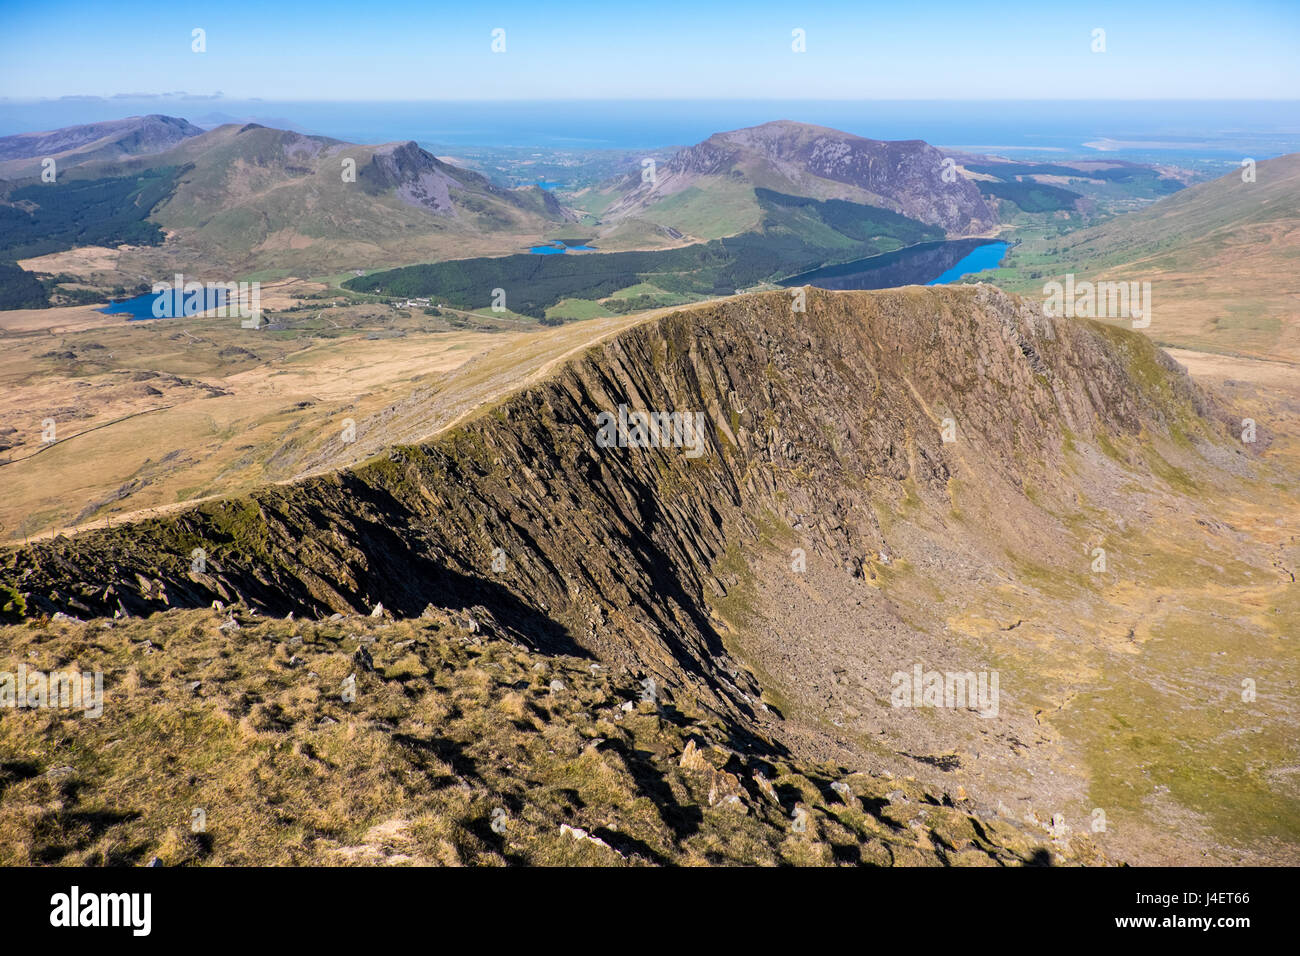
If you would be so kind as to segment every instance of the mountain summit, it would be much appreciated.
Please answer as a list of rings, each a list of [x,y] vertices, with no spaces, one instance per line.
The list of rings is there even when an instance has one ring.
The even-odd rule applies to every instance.
[[[997,220],[974,184],[959,175],[946,182],[943,153],[921,140],[893,141],[872,140],[829,128],[788,121],[776,121],[753,127],[718,133],[695,145],[681,150],[652,175],[632,174],[618,184],[623,195],[605,211],[610,220],[646,217],[653,219],[667,208],[685,222],[692,218],[688,209],[696,204],[734,206],[755,188],[820,199],[840,199],[881,207],[943,229],[953,237],[985,233]]]

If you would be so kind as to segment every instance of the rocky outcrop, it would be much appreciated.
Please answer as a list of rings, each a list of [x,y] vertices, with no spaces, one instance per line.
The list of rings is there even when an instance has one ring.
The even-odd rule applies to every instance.
[[[413,141],[402,144],[392,144],[376,148],[369,163],[358,173],[362,184],[376,192],[395,191],[402,200],[413,205],[419,205],[441,215],[457,215],[449,191],[463,187],[445,165],[421,149]]]
[[[1091,838],[1058,841],[1001,814],[981,814],[960,788],[799,758],[704,709],[658,705],[636,680],[579,658],[524,650],[487,615],[438,614],[396,622],[365,617],[284,621],[238,609],[179,611],[121,622],[52,622],[47,628],[0,627],[0,644],[33,668],[48,660],[82,659],[88,647],[106,679],[103,711],[93,719],[49,719],[28,709],[4,712],[0,774],[0,865],[118,866],[149,865],[739,865],[1004,866],[1105,863]],[[197,809],[208,829],[176,825],[178,790]]]
[[[452,193],[456,192],[485,194],[517,206],[521,203],[512,192],[498,188],[480,174],[445,163],[419,147],[413,140],[398,144],[388,144],[375,148],[370,160],[357,174],[364,187],[376,193],[393,192],[405,203],[421,207],[440,215],[456,217],[460,214]],[[562,211],[553,197],[549,197],[555,206],[546,206],[545,211],[563,219]]]

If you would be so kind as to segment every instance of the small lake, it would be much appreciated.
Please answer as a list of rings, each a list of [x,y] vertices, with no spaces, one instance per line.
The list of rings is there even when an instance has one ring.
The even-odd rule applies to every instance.
[[[555,243],[530,247],[530,253],[541,255],[562,254],[572,251],[584,252],[589,251],[599,251],[595,248],[580,242],[562,240]]]
[[[159,293],[146,293],[110,304],[96,311],[111,315],[122,314],[127,315],[129,321],[159,318],[154,311],[154,305],[160,298],[171,299],[173,294],[170,290]],[[196,314],[200,312],[225,306],[226,289],[204,289],[204,309],[191,311],[188,307],[190,297],[185,295],[185,314]],[[172,307],[169,301],[167,308]]]
[[[942,240],[918,244],[888,253],[814,270],[782,280],[779,284],[786,287],[810,285],[832,290],[877,289],[915,284],[934,285],[952,282],[965,275],[997,267],[1009,245],[1004,241],[977,239]]]

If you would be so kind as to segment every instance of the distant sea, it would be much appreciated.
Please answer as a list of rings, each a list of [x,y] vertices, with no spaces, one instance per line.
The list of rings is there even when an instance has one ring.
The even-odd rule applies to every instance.
[[[681,101],[286,102],[166,96],[151,98],[70,98],[41,101],[0,100],[0,136],[148,113],[178,115],[202,126],[251,121],[363,143],[415,140],[427,147],[464,147],[647,150],[695,143],[716,132],[783,119],[823,125],[878,139],[922,139],[936,145],[1019,158],[1121,158],[1138,162],[1225,165],[1300,151],[1300,101],[883,101],[703,100]]]

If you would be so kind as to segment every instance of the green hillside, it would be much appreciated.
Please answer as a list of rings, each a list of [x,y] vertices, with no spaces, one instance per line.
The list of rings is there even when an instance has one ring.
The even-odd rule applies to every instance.
[[[1295,275],[1300,271],[1300,153],[1258,163],[1254,182],[1243,181],[1242,170],[1184,189],[1145,208],[1066,235],[1027,240],[1011,251],[1004,268],[989,274],[990,280],[1012,291],[1041,297],[1043,285],[1072,272],[1078,280],[1138,280],[1151,282],[1154,320],[1147,332],[1159,341],[1198,349],[1300,359],[1300,324],[1296,317]]]
[[[978,186],[982,195],[1011,201],[1022,210],[1029,213],[1072,209],[1081,194],[1063,188],[1032,182],[1013,182],[999,183],[980,181]]]
[[[163,231],[147,217],[166,198],[184,170],[173,167],[158,167],[134,175],[88,180],[65,177],[56,183],[23,185],[10,188],[3,197],[6,203],[0,206],[0,257],[11,259],[35,257],[80,246],[117,244],[156,245],[163,241]]]

